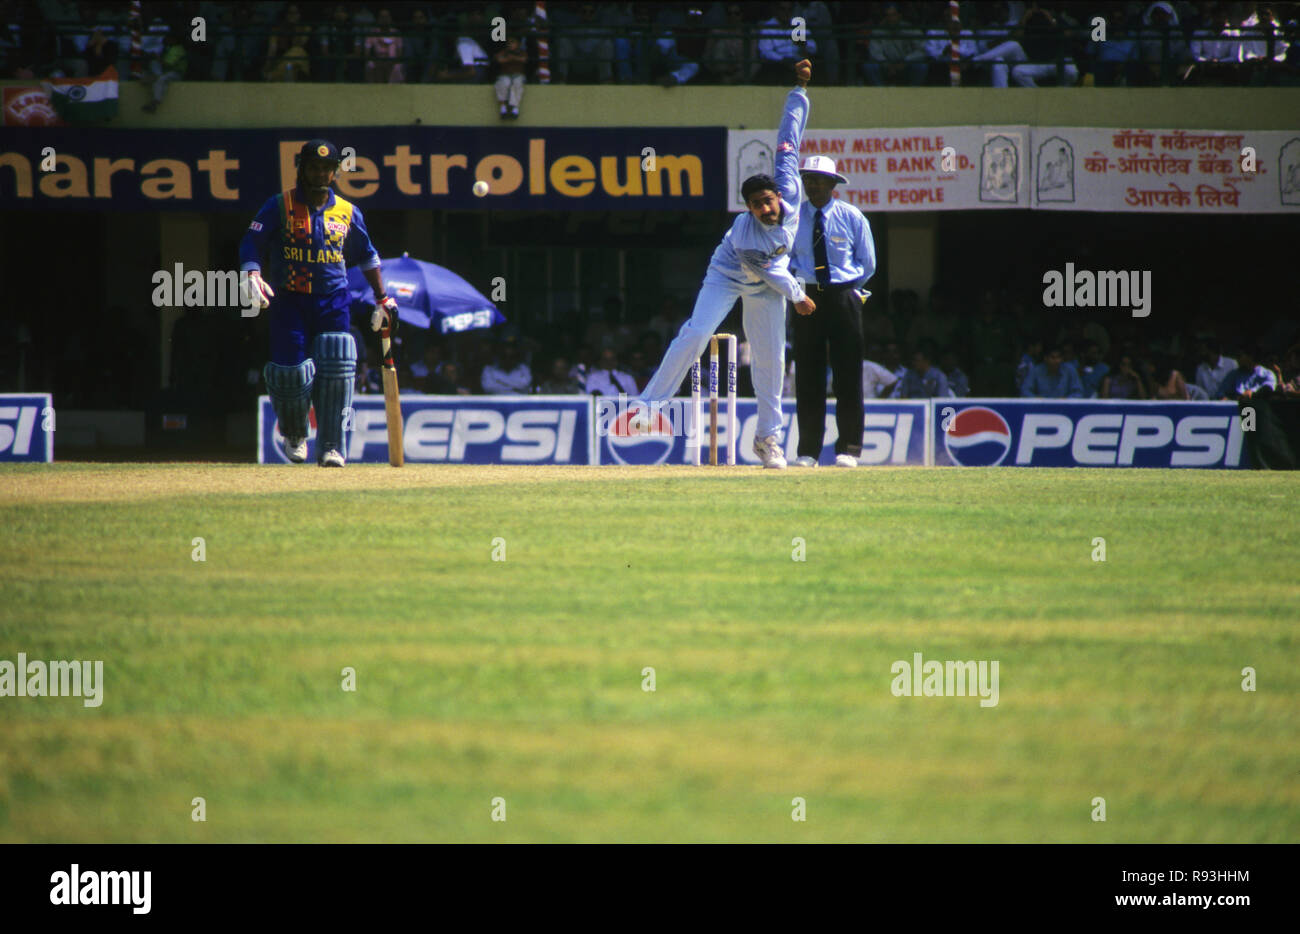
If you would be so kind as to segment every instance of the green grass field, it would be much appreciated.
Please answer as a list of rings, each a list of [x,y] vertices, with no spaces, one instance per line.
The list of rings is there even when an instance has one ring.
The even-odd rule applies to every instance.
[[[103,659],[103,706],[87,709],[78,698],[0,697],[0,842],[309,841],[888,841],[1295,842],[1300,839],[1299,487],[1294,475],[1151,470],[881,469],[766,472],[753,468],[302,467],[58,464],[0,469],[0,659]],[[975,697],[894,697],[890,665],[918,652],[927,660],[998,660],[999,704],[982,708]],[[1243,667],[1257,669],[1258,691],[1242,691]],[[206,798],[207,822],[190,820],[194,797]],[[1092,798],[1105,797],[1107,821],[1092,821]],[[791,820],[793,797],[806,799],[806,821]],[[356,691],[342,691],[342,668],[356,669]],[[495,797],[506,799],[506,822],[491,820]],[[192,561],[193,538],[205,539],[206,561]],[[642,690],[644,667],[655,668],[656,691]],[[1094,538],[1105,538],[1106,562],[1093,561]],[[505,561],[493,561],[494,539],[504,539]]]

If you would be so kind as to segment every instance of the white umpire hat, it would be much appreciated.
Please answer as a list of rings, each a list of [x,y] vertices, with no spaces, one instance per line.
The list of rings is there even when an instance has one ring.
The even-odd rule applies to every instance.
[[[837,172],[835,161],[829,157],[823,156],[808,156],[799,170],[801,175],[810,174],[816,174],[826,176],[833,179],[836,183],[847,184],[848,180]]]

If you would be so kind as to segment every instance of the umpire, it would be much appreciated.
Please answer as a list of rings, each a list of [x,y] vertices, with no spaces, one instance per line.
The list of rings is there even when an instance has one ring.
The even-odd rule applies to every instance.
[[[795,376],[799,435],[796,466],[815,467],[819,462],[825,430],[827,345],[837,406],[836,466],[856,467],[861,453],[864,425],[862,372],[863,348],[861,313],[867,292],[861,290],[876,270],[875,246],[868,221],[857,208],[831,195],[836,185],[848,180],[837,172],[834,159],[822,156],[808,156],[800,170],[806,196],[800,207],[800,219],[790,264],[791,271],[806,284],[806,290],[817,306],[813,313],[794,315]]]

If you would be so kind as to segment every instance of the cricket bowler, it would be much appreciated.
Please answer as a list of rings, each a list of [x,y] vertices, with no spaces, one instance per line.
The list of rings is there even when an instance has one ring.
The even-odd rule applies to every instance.
[[[745,179],[740,190],[748,211],[739,215],[714,252],[691,316],[667,349],[661,365],[634,403],[642,407],[632,421],[633,430],[644,430],[652,402],[662,404],[676,392],[686,374],[739,297],[742,301],[744,333],[752,349],[751,375],[759,414],[753,449],[766,468],[786,468],[782,446],[783,422],[780,401],[785,365],[785,301],[790,300],[799,314],[811,314],[816,308],[788,267],[798,225],[803,191],[799,170],[799,153],[810,107],[805,89],[811,76],[811,63],[805,59],[795,66],[797,85],[787,95],[775,153],[775,178],[761,174]]]
[[[369,237],[360,209],[331,190],[341,159],[335,145],[319,138],[306,142],[296,157],[296,187],[269,198],[251,223],[240,243],[239,259],[255,301],[270,311],[270,359],[263,372],[291,463],[306,460],[309,410],[314,401],[318,430],[317,463],[323,467],[343,467],[345,462],[343,451],[345,413],[350,409],[358,350],[351,335],[346,267],[361,266],[377,301],[371,320],[372,330],[397,330],[397,304],[386,295],[380,272],[380,258]],[[268,277],[262,277],[262,256],[269,251]]]

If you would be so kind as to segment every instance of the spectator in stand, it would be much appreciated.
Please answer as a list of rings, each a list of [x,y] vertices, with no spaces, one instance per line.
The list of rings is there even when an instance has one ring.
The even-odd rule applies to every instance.
[[[604,18],[605,23],[616,29],[616,37],[613,42],[614,72],[620,84],[649,84],[655,51],[655,30],[650,5],[646,3],[633,3],[630,10],[621,6],[611,10],[607,9]]]
[[[533,380],[531,370],[522,357],[517,337],[508,336],[500,342],[496,359],[483,368],[480,379],[483,391],[488,394],[526,394],[530,392]]]
[[[1300,397],[1300,344],[1296,344],[1290,348],[1286,356],[1282,373],[1284,381],[1279,388],[1279,392],[1284,396],[1290,398]]]
[[[759,68],[756,78],[757,84],[782,85],[787,83],[796,62],[816,55],[818,50],[815,41],[810,35],[805,45],[806,51],[802,51],[792,38],[794,10],[794,3],[785,0],[774,4],[774,15],[761,25],[757,46],[759,61]]]
[[[155,114],[163,99],[168,85],[173,81],[182,79],[188,67],[188,57],[184,42],[184,32],[178,29],[169,33],[165,41],[165,46],[159,56],[150,59],[148,69],[151,79],[151,100],[141,108],[146,112]]]
[[[1240,45],[1241,61],[1255,66],[1261,71],[1251,76],[1250,83],[1262,83],[1263,71],[1274,62],[1280,63],[1286,60],[1289,43],[1284,38],[1281,26],[1274,14],[1271,5],[1266,3],[1257,3],[1254,10],[1242,23],[1242,34],[1244,38]],[[1272,58],[1269,57],[1270,38],[1272,42]]]
[[[1147,8],[1143,16],[1143,25],[1138,50],[1139,66],[1130,77],[1130,85],[1160,85],[1165,78],[1171,81],[1177,77],[1191,60],[1191,52],[1179,26],[1178,17],[1171,4],[1163,0],[1159,0]],[[1169,70],[1167,74],[1162,73],[1167,64]]]
[[[549,376],[538,384],[537,391],[542,394],[563,395],[579,394],[584,391],[582,383],[571,375],[568,360],[563,357],[556,357],[552,362]]]
[[[1132,355],[1124,354],[1120,359],[1117,366],[1103,378],[1099,398],[1108,399],[1147,399],[1149,395],[1138,372],[1133,365]]]
[[[871,86],[900,85],[920,86],[925,83],[929,67],[922,41],[923,33],[902,18],[898,3],[888,3],[883,8],[878,30],[872,30],[867,47],[867,61],[863,66],[863,74]]]
[[[1021,41],[1009,39],[974,57],[974,61],[994,61],[1005,64],[1012,63],[1010,77],[1020,87],[1037,87],[1039,81],[1057,80],[1059,74],[1057,61],[1065,56],[1063,86],[1072,86],[1078,81],[1078,69],[1070,58],[1066,57],[1064,32],[1052,14],[1034,3],[1025,13],[1021,21]],[[994,86],[1006,86],[1005,79],[1001,79],[995,70]]]
[[[923,349],[918,349],[913,353],[912,365],[905,373],[901,380],[900,398],[949,398],[952,394],[945,374],[939,369],[932,365],[929,353]]]
[[[490,60],[479,39],[485,31],[485,14],[481,8],[475,7],[460,20],[461,26],[455,45],[454,67],[441,69],[437,74],[437,80],[464,83],[480,83],[485,80]]]
[[[864,400],[888,397],[899,382],[899,378],[887,367],[870,359],[864,359],[862,366],[863,396]],[[879,357],[881,348],[877,346],[871,346],[871,355]]]
[[[1061,346],[1053,345],[1047,350],[1042,362],[1034,366],[1029,372],[1021,389],[1021,397],[1044,398],[1068,398],[1077,399],[1083,397],[1083,388],[1075,370],[1065,366]]]
[[[937,346],[946,346],[952,343],[960,323],[957,317],[953,314],[945,296],[937,286],[931,289],[929,307],[927,311],[917,314],[912,320],[906,336],[907,343],[915,348],[928,340]]]
[[[265,76],[266,80],[291,82],[308,80],[310,76],[310,57],[308,49],[311,37],[311,29],[303,24],[296,4],[286,8],[284,19],[271,36],[269,41]]]
[[[411,368],[416,377],[427,380],[436,375],[443,364],[442,355],[442,346],[435,340],[431,340],[425,345],[422,358],[412,363]]]
[[[363,44],[363,49],[365,60],[365,79],[367,83],[404,83],[405,73],[401,60],[403,56],[403,40],[393,25],[391,12],[386,8],[380,8],[377,14],[375,27],[371,34],[367,36]]]
[[[586,379],[584,390],[587,394],[594,395],[616,396],[620,394],[625,394],[630,397],[635,397],[638,392],[636,381],[629,373],[619,367],[617,355],[613,349],[609,348],[602,351],[598,366],[589,372]]]
[[[679,44],[679,32],[683,42],[693,42],[702,32],[702,10],[690,7],[683,22],[679,16],[666,17],[662,14],[669,11],[674,12],[671,7],[663,7],[656,30],[654,58],[656,62],[652,70],[658,74],[658,83],[667,88],[687,83],[700,72],[699,61],[692,60]]]
[[[555,59],[554,74],[557,82],[565,83],[576,77],[593,77],[599,84],[612,84],[612,65],[614,57],[614,44],[609,29],[601,24],[597,17],[597,5],[593,2],[584,2],[581,7],[579,23],[564,30],[555,44]]]
[[[1031,371],[1042,361],[1044,342],[1041,338],[1031,337],[1026,342],[1015,372],[1015,380],[1017,392],[1021,391]]]
[[[403,36],[404,62],[410,83],[426,83],[433,79],[434,68],[433,47],[430,40],[430,26],[426,12],[422,7],[416,7],[410,11],[410,20]]]
[[[1156,368],[1156,375],[1153,381],[1154,391],[1154,397],[1159,400],[1190,401],[1204,401],[1202,390],[1193,383],[1187,383],[1179,370],[1167,365]]]
[[[1087,344],[1081,361],[1080,376],[1085,398],[1099,398],[1103,381],[1111,368],[1103,361],[1101,347],[1097,342],[1093,341]]]
[[[471,390],[463,383],[459,364],[453,361],[448,361],[442,365],[440,369],[426,378],[425,385],[425,393],[440,395],[472,395]]]
[[[1062,353],[1062,366],[1073,370],[1076,376],[1080,376],[1080,363],[1072,341],[1068,340],[1059,343]]]
[[[966,375],[961,369],[955,352],[950,348],[943,351],[940,361],[940,368],[946,376],[952,396],[956,398],[965,398],[970,396],[970,384]]]
[[[880,358],[880,362],[890,373],[894,378],[893,389],[887,390],[888,398],[901,398],[902,382],[908,371],[907,365],[903,364],[899,344],[892,340],[884,343]]]
[[[1215,4],[1205,23],[1193,32],[1189,47],[1190,54],[1195,63],[1195,72],[1198,83],[1236,83],[1239,76],[1237,67],[1242,55],[1240,33],[1233,24],[1227,6],[1221,3]]]
[[[997,296],[993,289],[983,289],[977,316],[968,326],[963,342],[969,350],[971,367],[971,391],[977,396],[1012,396],[1018,389],[1012,378],[1014,355],[1017,339],[1015,328],[1010,317],[1000,310]]]
[[[260,74],[262,34],[252,6],[248,3],[240,3],[235,6],[229,22],[222,25],[213,54],[212,80],[217,81],[233,80],[238,81],[254,80],[254,75]],[[129,40],[124,36],[123,45],[129,44]]]
[[[291,3],[284,10],[282,18],[271,31],[267,39],[265,57],[268,72],[274,71],[275,64],[291,46],[298,32],[306,28],[302,22],[300,7],[295,3]]]
[[[318,41],[323,63],[316,71],[321,80],[335,82],[360,80],[360,39],[350,20],[347,5],[339,2],[333,6],[329,20],[318,29]]]
[[[580,384],[585,385],[587,375],[595,365],[595,352],[590,344],[582,344],[579,348],[574,362],[569,371],[569,376]]]
[[[85,73],[90,76],[99,75],[110,66],[115,64],[119,56],[119,44],[111,38],[113,31],[112,24],[97,24],[92,31],[84,51]]]
[[[527,55],[518,36],[513,36],[508,39],[505,47],[496,53],[495,58],[500,70],[499,74],[495,82],[495,92],[500,108],[500,118],[505,119],[518,119],[525,80],[524,72],[527,64]]]
[[[963,85],[972,82],[967,76],[971,70],[971,64],[982,50],[971,29],[961,27],[960,22],[952,20],[946,8],[941,9],[936,6],[937,25],[928,30],[922,48],[930,62],[937,66],[936,70],[944,75],[944,84],[948,83],[947,79],[951,56],[952,42],[957,41],[959,62]],[[1010,67],[995,61],[991,66],[993,87],[1006,87]],[[982,70],[986,67],[982,62],[977,67]]]
[[[648,361],[646,354],[638,348],[633,348],[628,355],[626,371],[631,375],[637,387],[639,393],[654,375],[654,365]],[[652,359],[657,360],[661,358],[659,354]]]
[[[1095,44],[1096,59],[1093,64],[1094,82],[1097,87],[1108,87],[1134,83],[1139,60],[1139,44],[1131,27],[1125,7],[1121,4],[1113,7],[1105,18],[1107,27],[1107,41]]]
[[[747,44],[744,35],[744,10],[739,2],[727,3],[726,13],[727,21],[724,27],[714,29],[706,48],[703,60],[707,75],[720,84],[728,85],[749,83],[755,76],[759,67],[755,40],[750,39]]]
[[[1219,341],[1211,336],[1198,346],[1198,357],[1200,361],[1196,371],[1195,384],[1211,398],[1218,398],[1217,391],[1227,375],[1237,368],[1237,361],[1222,355]]]
[[[1216,390],[1215,398],[1235,400],[1247,398],[1264,391],[1272,392],[1278,390],[1279,382],[1276,373],[1267,367],[1258,364],[1253,348],[1243,345],[1238,351],[1239,366],[1227,375]]]

